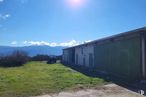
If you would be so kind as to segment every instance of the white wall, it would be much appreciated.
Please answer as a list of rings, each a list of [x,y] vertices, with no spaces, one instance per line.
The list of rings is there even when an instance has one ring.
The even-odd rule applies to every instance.
[[[89,63],[89,54],[91,53],[93,56],[93,61],[94,59],[94,48],[93,44],[89,44],[91,45],[86,45],[78,47],[75,48],[75,63],[77,61],[76,58],[77,53],[78,55],[78,64],[76,65],[82,65],[87,66],[91,65]],[[83,61],[83,60],[85,57],[85,65]],[[83,54],[82,52],[83,49]],[[94,60],[93,63],[94,65]]]
[[[68,50],[64,50],[63,53],[63,60],[64,62],[68,62]]]

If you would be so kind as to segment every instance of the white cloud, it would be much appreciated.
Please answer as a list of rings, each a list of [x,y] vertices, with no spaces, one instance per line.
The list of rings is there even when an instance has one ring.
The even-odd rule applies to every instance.
[[[14,41],[10,43],[13,45],[16,45],[17,43],[18,42]]]
[[[52,47],[59,46],[65,46],[69,47],[78,45],[83,43],[85,42],[79,42],[75,40],[72,40],[68,42],[58,43],[54,43],[56,42],[51,43],[43,41],[24,41],[23,44],[26,45],[40,45],[38,46],[43,45],[47,45]]]
[[[3,14],[5,15],[0,14],[0,19],[3,19],[4,20],[10,17],[12,15],[8,14]]]
[[[24,41],[23,43],[26,45],[50,45],[50,43],[43,41]]]
[[[68,47],[75,46],[80,44],[82,43],[75,41],[77,40],[71,40],[71,41],[58,44],[61,46],[70,46]]]

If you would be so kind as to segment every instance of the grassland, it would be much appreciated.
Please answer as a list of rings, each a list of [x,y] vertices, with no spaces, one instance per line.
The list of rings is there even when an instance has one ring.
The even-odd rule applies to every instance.
[[[94,78],[86,76],[82,74],[64,66],[60,64],[53,64],[51,65],[44,62],[30,62],[21,67],[17,67],[5,68],[0,67],[0,97],[27,97],[44,94],[49,93],[59,92],[65,90],[72,89],[89,87],[93,87],[97,85],[102,85],[106,83],[105,81],[99,78]]]

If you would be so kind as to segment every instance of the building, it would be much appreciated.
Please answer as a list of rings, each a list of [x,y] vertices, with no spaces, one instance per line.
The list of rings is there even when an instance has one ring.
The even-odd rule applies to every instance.
[[[146,27],[142,28],[130,31],[101,39],[97,40],[87,43],[76,46],[63,49],[63,62],[70,65],[79,65],[84,66],[88,68],[93,68],[100,72],[112,75],[123,79],[130,80],[144,80],[146,77],[146,32]]]

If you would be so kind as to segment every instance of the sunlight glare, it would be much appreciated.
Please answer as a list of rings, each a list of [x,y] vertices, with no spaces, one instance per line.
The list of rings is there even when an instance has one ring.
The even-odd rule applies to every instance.
[[[85,0],[67,0],[68,5],[73,8],[77,8],[85,5]]]

